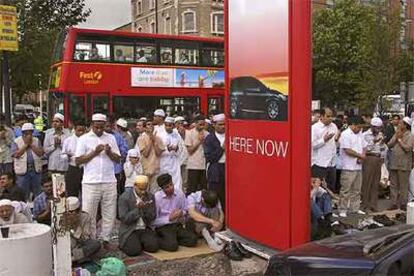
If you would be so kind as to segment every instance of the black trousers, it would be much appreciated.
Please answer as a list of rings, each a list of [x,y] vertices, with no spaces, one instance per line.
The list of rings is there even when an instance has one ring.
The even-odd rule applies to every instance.
[[[179,245],[189,247],[193,247],[197,245],[197,237],[195,233],[185,228],[179,223],[173,223],[175,224],[170,224],[159,227],[155,229],[156,233],[158,234],[159,240],[159,245],[162,250],[169,251],[177,251]]]
[[[115,174],[115,176],[117,180],[117,193],[119,197],[124,191],[125,189],[125,183],[126,179],[125,174],[122,170],[122,172],[118,174]]]
[[[133,231],[131,235],[127,239],[124,246],[120,249],[129,256],[136,256],[140,255],[142,251],[145,251],[153,253],[159,250],[159,246],[158,239],[156,233],[152,230],[148,228],[144,230],[137,230]]]
[[[218,164],[218,182],[214,181],[211,181],[211,179],[208,179],[208,189],[217,192],[220,201],[222,206],[223,211],[225,211],[226,202],[225,201],[225,165],[223,162],[222,164]]]
[[[66,192],[66,196],[68,197],[72,196],[79,197],[80,191],[81,193],[81,184],[83,176],[83,168],[81,168],[69,165],[68,170],[65,174]]]
[[[204,170],[198,170],[188,169],[187,191],[186,194],[188,195],[194,192],[202,190],[207,188],[206,171]]]

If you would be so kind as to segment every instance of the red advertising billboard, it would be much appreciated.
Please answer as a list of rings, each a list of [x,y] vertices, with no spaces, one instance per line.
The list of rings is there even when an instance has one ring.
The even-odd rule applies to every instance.
[[[310,164],[309,138],[310,118],[310,1],[268,0],[253,1],[247,0],[228,0],[226,5],[227,15],[227,100],[228,123],[227,130],[228,147],[226,159],[227,169],[227,225],[231,230],[244,237],[277,249],[285,249],[308,240],[310,220],[309,208]]]

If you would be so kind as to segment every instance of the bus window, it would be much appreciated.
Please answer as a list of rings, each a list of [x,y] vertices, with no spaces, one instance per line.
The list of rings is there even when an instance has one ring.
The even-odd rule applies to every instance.
[[[171,64],[172,62],[172,48],[170,47],[161,47],[160,53],[161,61],[162,64]]]
[[[109,100],[108,96],[102,95],[93,95],[92,97],[93,101],[92,99],[93,106],[92,113],[100,113],[108,115],[109,113],[109,103],[108,105]]]
[[[157,63],[157,53],[155,45],[151,44],[137,44],[135,48],[136,58],[136,62],[143,63],[151,63],[153,64]]]
[[[175,51],[175,64],[187,64],[196,65],[198,62],[198,57],[199,53],[198,50],[194,49],[182,49],[176,48]]]
[[[205,66],[224,66],[224,53],[222,50],[212,49],[206,49],[202,50],[202,65]]]
[[[182,115],[192,119],[193,114],[200,112],[200,101],[199,97],[153,97],[141,96],[137,97],[131,96],[114,96],[112,101],[113,105],[113,115],[116,119],[120,117],[127,118],[135,118],[151,116],[153,111],[158,108],[163,108],[170,116],[175,115]]]
[[[129,63],[134,61],[134,57],[133,59],[134,53],[134,49],[133,45],[114,45],[114,61],[119,62],[127,62]]]
[[[89,60],[92,61],[100,60],[105,61],[109,61],[110,59],[110,45],[108,44],[99,43],[85,42],[77,42],[75,49],[74,59],[76,60],[85,61]]]
[[[71,94],[69,98],[69,109],[70,119],[72,122],[76,122],[81,120],[85,120],[86,116],[86,109],[85,111],[86,101],[85,103],[86,97],[83,95],[75,95]]]

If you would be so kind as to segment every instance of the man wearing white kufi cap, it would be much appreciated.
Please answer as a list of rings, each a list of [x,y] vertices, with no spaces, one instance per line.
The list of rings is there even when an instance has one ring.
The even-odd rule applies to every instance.
[[[224,114],[218,114],[213,117],[214,125],[214,132],[211,132],[206,138],[204,142],[204,152],[207,164],[207,181],[209,190],[216,191],[218,195],[222,205],[223,209],[225,209],[225,158],[226,160],[225,151],[225,118]]]
[[[153,120],[154,126],[154,130],[156,133],[165,132],[164,120],[166,116],[165,111],[162,109],[157,109],[156,111],[155,109],[153,116],[154,114]]]
[[[19,212],[15,212],[15,210],[11,201],[7,199],[4,199],[0,200],[0,225],[7,225],[23,223],[29,223],[29,221],[27,217],[23,214]]]
[[[101,204],[102,218],[102,228],[101,237],[105,242],[109,242],[116,216],[117,182],[114,170],[114,163],[120,161],[120,152],[114,136],[104,131],[107,117],[103,114],[94,114],[92,117],[92,130],[80,137],[76,148],[75,157],[75,161],[78,166],[84,164],[84,172],[82,182],[82,205],[83,211],[87,212],[91,217],[92,221],[91,234],[92,238],[96,238],[96,215],[99,204]]]
[[[92,222],[89,214],[80,210],[80,200],[76,197],[68,197],[66,200],[66,210],[67,210],[64,214],[63,218],[67,224],[70,230],[71,243],[71,247],[72,261],[82,262],[93,255],[99,251],[101,247],[101,243],[97,240],[93,239],[90,231]]]
[[[65,140],[70,136],[70,132],[63,128],[64,117],[61,113],[56,113],[53,118],[52,128],[46,132],[46,135],[44,141],[44,147],[45,153],[48,159],[48,168],[49,172],[54,173],[65,173],[68,169],[68,158],[66,154],[62,154],[62,147]]]
[[[378,199],[378,186],[381,176],[381,169],[385,156],[386,146],[383,140],[384,136],[382,130],[383,121],[377,117],[371,119],[370,123],[371,127],[362,134],[367,143],[366,154],[366,158],[363,163],[362,166],[363,179],[361,191],[361,197],[362,201],[361,206],[362,210],[368,212],[372,211],[375,212],[379,209],[377,205]]]
[[[128,149],[132,149],[135,145],[134,144],[134,140],[131,133],[128,130],[128,123],[125,119],[121,118],[119,118],[116,123],[118,131],[126,142],[128,146]]]
[[[177,131],[174,131],[174,118],[168,117],[164,120],[165,132],[159,134],[159,135],[163,142],[166,150],[162,152],[160,159],[160,174],[166,173],[171,174],[175,188],[176,189],[182,190],[181,166],[179,157],[180,155],[179,148],[181,138]]]
[[[11,149],[14,162],[14,171],[16,175],[16,184],[24,191],[26,200],[28,200],[30,192],[36,197],[41,191],[41,182],[42,162],[41,157],[43,156],[44,152],[39,140],[35,137],[33,137],[34,126],[28,122],[22,125],[22,136],[15,139]]]
[[[390,183],[391,199],[393,206],[389,209],[399,209],[406,210],[406,206],[408,199],[409,176],[412,168],[414,139],[411,133],[412,120],[408,117],[404,117],[400,122],[395,133],[387,145],[390,149],[389,162],[388,166]]]
[[[185,119],[185,118],[181,116],[177,116],[174,120],[176,133],[177,132],[180,136],[179,151],[179,158],[181,174],[182,184],[182,190],[185,194],[187,190],[188,170],[187,171],[188,154],[187,148],[185,145],[185,139],[187,131],[187,130],[184,125]]]

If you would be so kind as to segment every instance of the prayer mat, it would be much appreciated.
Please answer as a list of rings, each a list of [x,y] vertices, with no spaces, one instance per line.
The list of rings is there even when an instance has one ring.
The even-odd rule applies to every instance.
[[[151,253],[145,252],[147,254],[159,260],[165,261],[166,260],[173,260],[193,257],[198,256],[206,255],[210,254],[215,253],[214,251],[210,249],[204,240],[200,239],[199,239],[196,247],[189,247],[179,246],[179,249],[175,252],[171,252],[160,250],[159,251],[155,253]]]

